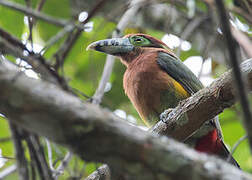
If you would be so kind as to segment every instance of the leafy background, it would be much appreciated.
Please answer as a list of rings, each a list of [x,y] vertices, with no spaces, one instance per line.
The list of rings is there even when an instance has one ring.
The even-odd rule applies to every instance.
[[[70,53],[66,58],[63,71],[60,72],[68,79],[70,86],[84,93],[90,97],[92,97],[99,83],[106,57],[104,54],[97,52],[90,52],[84,51],[88,44],[94,41],[110,37],[116,26],[116,22],[108,20],[99,14],[90,20],[94,24],[90,32],[83,32],[73,47]],[[136,120],[137,124],[142,124],[140,119],[137,113],[124,93],[122,86],[122,79],[125,68],[117,59],[108,86],[107,92],[106,92],[101,105],[109,110],[117,112],[117,114],[132,121]],[[242,119],[240,108],[238,104],[233,107],[225,110],[219,117],[222,126],[225,142],[230,149],[241,137],[245,135],[245,131],[241,123]],[[27,23],[24,14],[0,5],[0,27],[1,27],[27,44],[27,39],[29,31]],[[11,136],[6,119],[0,116],[0,148],[2,165],[0,171],[15,163],[13,143],[9,138]],[[70,0],[47,0],[42,10],[43,13],[56,17],[67,19],[72,19],[74,15]],[[38,48],[44,47],[49,39],[62,29],[44,21],[38,20],[36,25],[33,30],[33,36],[34,42]],[[77,157],[73,157],[64,175],[59,178],[64,179],[76,173],[83,173],[85,177],[97,168],[100,164],[89,162],[83,162]],[[237,148],[233,155],[244,171],[252,172],[252,161],[247,140],[244,140]],[[132,32],[144,32],[150,34],[155,37],[162,39],[167,33],[154,28],[130,26],[125,30],[124,34]],[[212,67],[210,76],[215,78],[226,71],[226,66],[215,59],[211,63]],[[58,49],[67,37],[63,37],[60,41],[54,44],[44,53],[44,57],[54,63],[52,56]],[[183,61],[190,57],[199,56],[202,54],[193,43],[191,49],[187,51],[181,51],[180,56],[181,60]],[[53,156],[54,160],[64,156],[66,150],[62,147],[53,144]],[[197,8],[205,12],[207,8],[205,4],[199,1],[195,1]],[[17,173],[9,175],[7,179],[17,179]],[[226,1],[226,6],[233,6],[233,1]],[[22,0],[12,0],[23,5],[26,3]],[[38,1],[32,0],[32,7],[35,8]],[[246,21],[241,17],[237,16],[241,22],[246,25]],[[190,11],[190,7],[186,9],[181,6],[180,11]],[[251,36],[251,26],[246,32]],[[42,141],[46,153],[46,145],[44,139]],[[29,157],[28,152],[26,148],[27,159]],[[84,101],[88,99],[81,96]],[[178,47],[173,50],[177,52]],[[87,11],[90,9],[85,9],[82,11]],[[12,56],[10,59],[15,60]],[[191,61],[195,60],[191,57]],[[7,140],[2,139],[7,138]]]

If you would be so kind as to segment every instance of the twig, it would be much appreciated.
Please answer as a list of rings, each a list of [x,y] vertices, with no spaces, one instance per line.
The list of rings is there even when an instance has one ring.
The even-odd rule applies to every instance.
[[[202,21],[203,22],[209,18],[208,16],[204,16],[202,17],[197,17],[190,21],[185,28],[181,34],[181,35],[180,39],[185,40],[187,40],[189,36],[193,33],[196,28],[201,25]],[[180,56],[181,48],[181,44],[182,44],[181,42],[177,50],[177,56]]]
[[[64,61],[66,57],[71,50],[74,44],[81,34],[82,30],[80,29],[75,30],[77,31],[72,31],[72,33],[70,33],[66,40],[56,53],[52,56],[56,58],[56,60],[55,69],[57,70],[60,66],[64,64]],[[81,24],[85,25],[98,11],[98,10],[104,6],[107,1],[108,0],[100,0],[91,11],[90,11],[88,16]]]
[[[110,176],[109,167],[107,165],[103,165],[101,166],[95,171],[86,178],[83,180],[110,180],[111,177]]]
[[[2,157],[2,159],[15,160],[17,158],[13,157],[5,156],[0,156],[0,160]]]
[[[41,74],[43,79],[47,80],[54,83],[58,83],[65,90],[69,90],[67,83],[64,78],[59,75],[56,71],[54,71],[44,58],[40,55],[29,51],[23,43],[16,38],[12,36],[12,35],[0,28],[0,35],[5,43],[5,44],[12,53],[13,55],[18,57],[24,60],[29,64],[32,66],[34,71]],[[24,51],[29,53],[30,54],[26,57],[23,53]]]
[[[57,26],[64,27],[69,24],[69,22],[65,20],[61,19],[57,19],[53,17],[47,15],[39,12],[35,10],[25,7],[16,3],[11,2],[7,0],[0,0],[0,5],[2,5],[6,7],[8,7],[21,12],[33,17],[39,19],[46,21]],[[79,29],[83,29],[83,27],[78,25],[72,24],[74,26],[78,28]]]
[[[0,179],[3,179],[9,175],[13,173],[17,170],[17,165],[15,164],[13,165],[12,165],[6,168],[0,172]]]
[[[76,93],[77,94],[79,94],[84,97],[88,99],[89,101],[91,98],[91,97],[79,90],[75,88],[71,87],[72,91]]]
[[[59,166],[57,167],[56,172],[54,175],[54,178],[57,180],[60,175],[63,174],[64,170],[67,166],[68,165],[70,160],[71,160],[72,156],[72,153],[71,152],[67,152],[64,158],[61,162]]]
[[[248,23],[252,24],[252,20],[251,15],[242,10],[242,9],[238,7],[234,7],[230,9],[230,11],[236,13],[240,15],[246,19]]]
[[[19,173],[19,177],[21,180],[25,180],[29,179],[29,175],[28,166],[27,160],[26,160],[23,146],[21,141],[21,137],[18,131],[16,126],[9,120],[9,125],[12,135],[12,137],[16,153],[17,167]]]
[[[39,13],[42,9],[46,0],[40,0],[40,1],[37,6],[36,9]],[[32,22],[34,26],[36,24],[36,20],[34,17]]]
[[[226,13],[225,7],[222,0],[215,0],[219,15],[222,26],[223,34],[226,40],[227,46],[228,48],[230,61],[228,62],[232,65],[235,82],[238,95],[242,108],[243,116],[245,127],[247,131],[250,147],[251,153],[252,151],[252,130],[251,132],[252,126],[252,118],[251,114],[249,100],[248,102],[246,90],[244,83],[238,63],[239,57],[238,59],[237,49],[237,45],[231,34],[230,25],[228,17]]]
[[[231,160],[232,156],[237,148],[244,140],[248,138],[248,137],[249,136],[245,135],[241,137],[235,144],[232,148],[229,155],[227,159],[227,163],[228,162]]]
[[[12,35],[0,28],[0,36],[2,37],[2,41],[7,49],[8,49],[8,52],[14,56],[18,57],[23,60],[25,60],[28,64],[32,66],[32,69],[36,72],[41,75],[42,79],[46,80],[53,83],[57,84],[63,89],[77,96],[73,90],[68,86],[67,81],[54,70],[47,62],[42,55],[38,54],[33,53],[35,52],[30,52],[23,43],[16,38],[12,36]],[[24,55],[24,51],[28,53],[28,55]]]
[[[0,143],[4,143],[10,141],[11,139],[11,137],[2,137],[4,138],[0,138]]]
[[[42,179],[53,180],[51,171],[49,167],[48,166],[45,156],[43,148],[40,144],[39,140],[35,135],[31,135],[30,133],[26,139],[27,144],[30,152],[30,154],[34,159],[36,161],[34,161],[37,167],[38,171],[40,174],[40,176]]]
[[[39,11],[40,12],[42,8],[43,7],[46,0],[40,0],[40,3],[39,1],[37,8],[36,6],[37,11]]]
[[[68,164],[71,159],[72,155],[72,153],[71,152],[67,152],[65,156],[57,168],[56,170],[53,165],[52,149],[50,143],[51,142],[47,139],[45,140],[46,142],[48,153],[49,166],[51,170],[53,173],[53,178],[57,180],[60,175],[63,174],[65,167],[67,167]]]
[[[29,15],[27,16],[28,20],[29,33],[28,40],[30,40],[31,44],[31,48],[33,52],[33,39],[32,35],[33,25],[33,20],[31,16]],[[31,8],[31,1],[29,0],[25,0],[26,4],[26,5],[28,9]]]
[[[108,55],[106,59],[106,63],[105,63],[101,79],[94,95],[92,98],[92,103],[95,104],[100,104],[102,100],[104,94],[104,90],[112,72],[113,67],[115,58],[114,56]],[[139,10],[143,5],[146,0],[132,0],[130,6],[130,7],[123,15],[117,25],[117,26],[115,30],[112,34],[112,38],[114,38],[119,37],[121,32],[123,32],[123,31],[129,23],[137,13]]]
[[[75,26],[69,25],[66,26],[54,36],[49,39],[46,43],[45,45],[39,53],[40,54],[44,51],[48,49],[49,48],[59,40],[63,37],[64,37],[65,34],[69,32],[73,31],[74,27]]]
[[[29,35],[28,40],[32,41],[31,42],[31,46],[33,52],[33,41],[32,30],[34,26],[36,23],[36,19],[33,17],[29,15],[26,17],[28,17]],[[40,1],[37,6],[36,8],[37,12],[40,12],[45,2],[45,0],[40,0]],[[31,8],[31,4],[30,0],[26,0],[27,7],[30,8]]]
[[[235,39],[243,49],[245,52],[249,57],[250,58],[252,58],[252,43],[248,37],[246,35],[236,28],[232,26],[231,27],[231,32],[233,36]]]
[[[51,171],[55,171],[54,167],[53,166],[52,153],[52,149],[50,143],[48,139],[45,139],[47,147],[47,152],[48,156],[49,166],[51,170]]]

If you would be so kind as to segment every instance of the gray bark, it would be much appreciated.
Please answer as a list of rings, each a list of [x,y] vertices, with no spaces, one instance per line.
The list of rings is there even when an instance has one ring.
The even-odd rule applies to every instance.
[[[14,65],[9,62],[2,59],[0,62],[0,111],[17,125],[27,130],[38,134],[67,147],[86,161],[95,161],[105,163],[109,165],[111,172],[112,179],[143,179],[147,180],[160,179],[216,179],[231,179],[252,179],[251,175],[245,173],[217,158],[198,153],[182,144],[175,141],[170,138],[155,136],[136,127],[130,125],[110,112],[102,109],[94,105],[82,102],[77,98],[65,92],[56,86],[52,84],[39,80],[29,78]]]

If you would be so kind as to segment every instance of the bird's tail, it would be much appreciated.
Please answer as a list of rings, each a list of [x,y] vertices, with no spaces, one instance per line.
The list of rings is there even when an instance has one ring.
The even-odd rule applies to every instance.
[[[231,155],[223,141],[221,130],[218,122],[218,118],[217,117],[212,120],[203,124],[201,128],[196,131],[191,137],[187,139],[185,143],[190,145],[194,147],[195,150],[206,153],[216,155],[227,161],[231,164],[235,165],[236,167],[240,168],[239,164],[236,161]]]

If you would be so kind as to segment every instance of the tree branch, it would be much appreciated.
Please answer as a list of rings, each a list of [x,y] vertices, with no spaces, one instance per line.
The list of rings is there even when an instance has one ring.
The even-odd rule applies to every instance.
[[[117,179],[143,179],[147,180],[151,179],[198,179],[237,179],[252,180],[251,176],[241,171],[221,160],[217,158],[200,153],[188,148],[184,145],[166,137],[156,137],[142,130],[128,124],[114,115],[113,113],[103,110],[96,106],[88,103],[83,103],[77,98],[65,92],[56,86],[40,80],[29,78],[20,72],[18,68],[9,62],[2,59],[0,62],[0,111],[17,125],[43,136],[67,147],[86,161],[97,161],[108,164],[110,168],[112,178]],[[250,60],[249,66],[251,71],[252,64]],[[230,87],[227,91],[233,91]]]
[[[232,26],[231,25],[231,30],[232,34],[235,39],[244,50],[248,57],[251,58],[252,58],[252,50],[251,52],[252,47],[252,43],[248,37],[246,35],[236,28]]]
[[[13,173],[17,170],[17,165],[15,164],[12,165],[6,168],[0,172],[0,179],[4,179],[5,178],[9,175]]]
[[[103,165],[101,166],[95,171],[86,178],[84,179],[87,180],[108,180],[112,179],[110,177],[109,167],[107,165]]]
[[[26,159],[22,142],[20,132],[19,134],[18,129],[14,123],[10,120],[8,120],[9,122],[9,126],[11,130],[12,137],[15,149],[15,154],[17,162],[17,167],[20,179],[21,180],[25,180],[29,179],[29,175],[28,164]]]
[[[183,141],[192,135],[196,130],[200,128],[203,123],[213,118],[220,113],[226,108],[231,107],[235,102],[236,93],[234,85],[234,81],[232,78],[232,71],[230,70],[214,81],[210,86],[203,89],[198,92],[189,98],[179,103],[179,104],[172,112],[164,114],[164,119],[155,125],[152,129],[156,133],[170,136],[181,141]],[[241,70],[247,78],[249,82],[249,89],[252,90],[252,59],[249,59],[241,64]],[[163,123],[164,120],[167,123]]]

